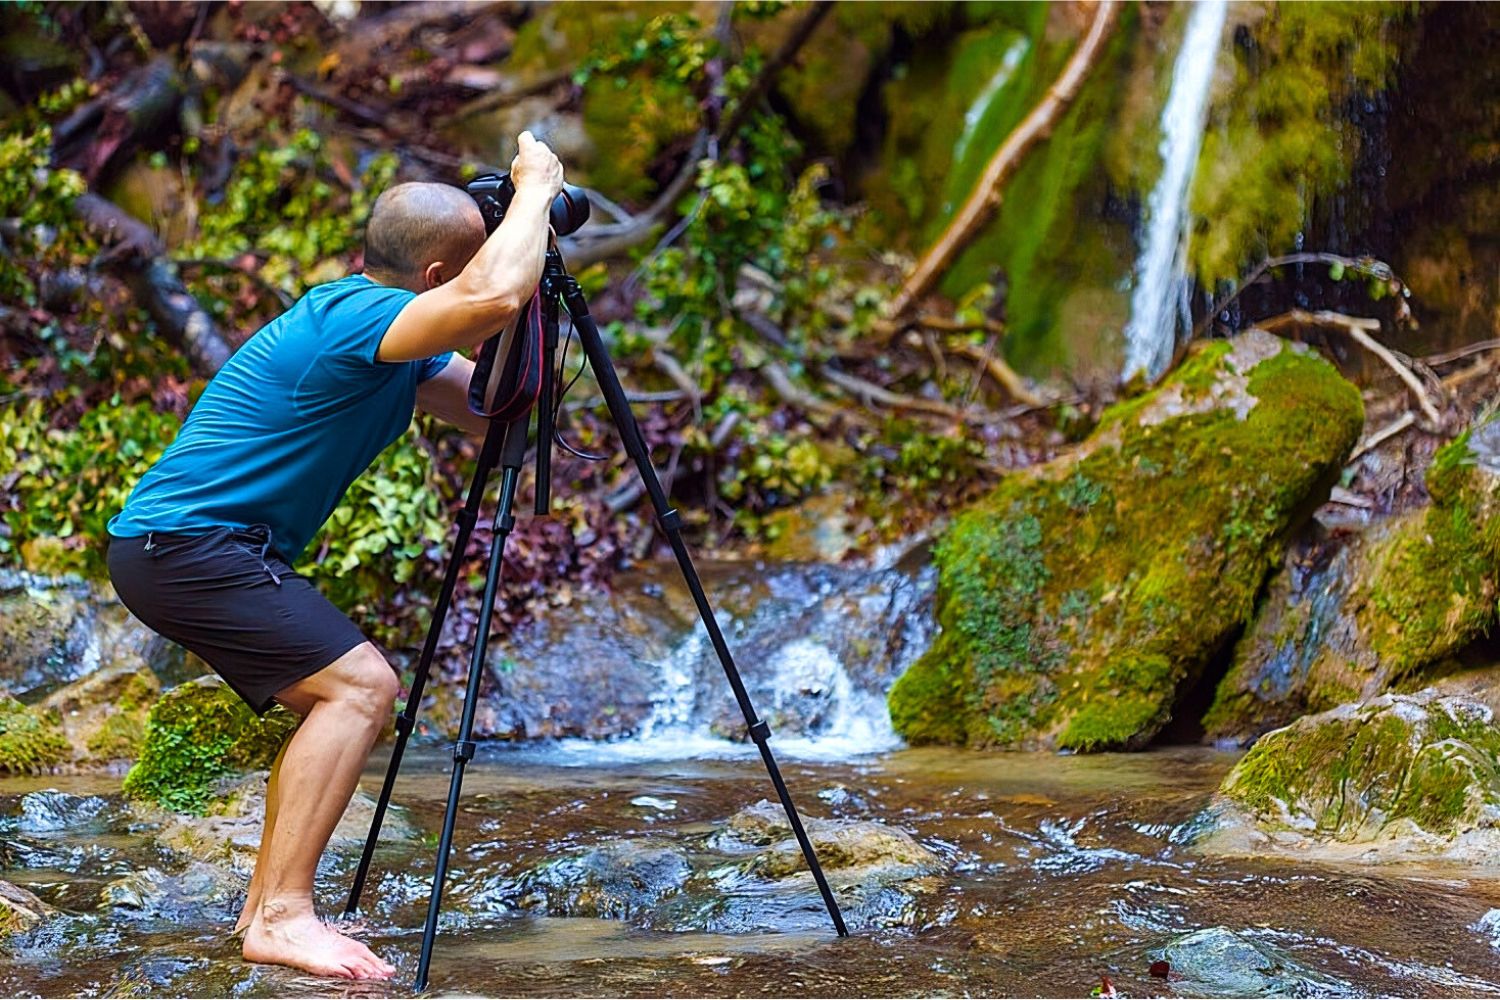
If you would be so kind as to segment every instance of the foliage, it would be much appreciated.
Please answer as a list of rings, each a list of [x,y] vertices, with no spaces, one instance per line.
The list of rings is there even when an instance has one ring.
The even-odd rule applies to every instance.
[[[147,800],[173,811],[201,815],[210,808],[219,780],[247,771],[268,768],[297,722],[295,716],[278,706],[260,718],[218,678],[207,677],[178,686],[165,694],[151,710],[147,719],[145,741],[139,760],[126,775],[123,788],[127,796]]]
[[[49,570],[69,569],[93,575],[103,575],[107,521],[120,510],[134,485],[175,436],[180,422],[177,414],[159,412],[150,402],[112,403],[87,409],[73,428],[55,428],[48,403],[34,399],[0,410],[0,448],[14,463],[0,480],[8,497],[5,519],[9,537],[0,538],[0,552],[11,556],[28,541],[41,538],[58,538],[69,557],[61,565],[54,561]]]
[[[29,134],[18,132],[0,135],[0,219],[10,220],[10,226],[0,240],[0,301],[31,307],[38,305],[36,285],[28,272],[28,264],[32,273],[71,263],[71,255],[80,251],[81,228],[72,214],[72,201],[86,189],[83,179],[73,171],[50,168],[51,130],[44,127]]]
[[[262,146],[240,162],[220,202],[201,214],[198,237],[183,250],[187,257],[203,259],[228,259],[250,251],[268,257],[259,270],[261,277],[295,295],[321,280],[342,275],[343,270],[307,272],[316,265],[355,250],[376,195],[393,181],[398,162],[394,154],[382,153],[372,157],[348,195],[327,177],[331,173],[330,152],[322,137],[310,129],[298,129],[284,143]]]

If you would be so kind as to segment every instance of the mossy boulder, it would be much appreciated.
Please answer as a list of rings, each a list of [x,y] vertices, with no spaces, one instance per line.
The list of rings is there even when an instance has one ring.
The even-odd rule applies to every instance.
[[[160,694],[161,682],[149,669],[117,663],[55,692],[41,702],[41,707],[58,719],[72,749],[72,760],[81,763],[103,763],[135,759],[142,749],[148,712]]]
[[[8,696],[0,696],[0,774],[34,774],[51,768],[66,761],[70,755],[70,746],[55,717],[50,713],[27,706]]]
[[[9,882],[0,880],[0,939],[12,934],[29,930],[38,925],[56,912],[33,893]]]
[[[1500,592],[1500,420],[1491,419],[1438,450],[1426,475],[1431,505],[1388,519],[1347,544],[1326,564],[1306,572],[1287,567],[1274,579],[1255,622],[1240,642],[1204,722],[1211,738],[1245,741],[1309,711],[1322,711],[1349,700],[1371,697],[1435,673],[1446,658],[1495,626]]]
[[[1412,695],[1390,694],[1304,718],[1260,738],[1220,787],[1224,799],[1262,832],[1347,845],[1374,845],[1398,841],[1404,848],[1442,850],[1479,830],[1500,839],[1500,734],[1493,709],[1479,701],[1430,688]]]
[[[1114,406],[1076,453],[1008,478],[983,501],[958,516],[936,546],[939,636],[929,650],[893,687],[889,701],[893,724],[910,742],[1009,748],[1050,747],[1089,750],[1141,747],[1167,723],[1178,695],[1197,680],[1204,665],[1250,618],[1265,574],[1278,561],[1286,532],[1325,498],[1362,426],[1363,410],[1358,391],[1326,361],[1302,347],[1255,329],[1232,340],[1202,343],[1155,391]]]
[[[296,723],[295,716],[278,706],[260,718],[218,677],[208,676],[180,685],[165,694],[147,715],[144,746],[140,758],[124,778],[124,790],[130,797],[147,800],[173,811],[201,815],[206,812],[217,796],[222,780],[269,767]]]

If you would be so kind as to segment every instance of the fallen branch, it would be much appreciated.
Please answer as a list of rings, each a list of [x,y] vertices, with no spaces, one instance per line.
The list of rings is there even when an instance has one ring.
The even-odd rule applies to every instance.
[[[215,374],[234,352],[213,319],[186,288],[175,264],[165,256],[165,248],[150,228],[101,196],[87,192],[75,199],[74,210],[105,242],[115,244],[104,256],[104,263],[117,271],[163,335],[187,357],[194,370],[207,377]]]
[[[1442,366],[1467,357],[1500,349],[1500,339],[1494,339],[1479,342],[1438,354],[1427,356],[1420,360],[1425,364],[1432,367]]]
[[[1002,186],[1013,175],[1029,150],[1049,136],[1056,123],[1076,97],[1085,78],[1101,56],[1123,5],[1119,0],[1100,0],[1089,30],[1046,95],[1014,129],[991,158],[972,193],[936,242],[923,254],[890,305],[887,322],[897,325],[914,303],[929,293],[950,263],[992,216],[1000,201]]]
[[[1022,377],[993,352],[967,342],[960,341],[948,345],[947,349],[974,361],[1016,401],[1033,406],[1043,405],[1046,401],[1027,386]]]
[[[1371,257],[1354,258],[1326,252],[1302,252],[1268,258],[1255,267],[1231,292],[1217,301],[1204,317],[1194,327],[1189,341],[1200,337],[1221,313],[1236,301],[1247,290],[1269,271],[1276,268],[1304,264],[1318,264],[1337,267],[1394,284],[1398,306],[1398,319],[1410,320],[1409,308],[1406,304],[1407,285],[1396,275],[1390,265]],[[1179,353],[1187,347],[1185,343]]]
[[[822,377],[868,405],[877,404],[894,409],[928,413],[957,422],[974,422],[974,416],[946,403],[898,394],[866,380],[835,369],[830,366],[822,366],[819,370]]]
[[[716,143],[721,144],[731,139],[768,91],[775,78],[795,57],[833,7],[833,0],[817,0],[794,28],[774,55],[763,66],[755,78],[736,102],[730,115],[722,121],[714,136]]]
[[[1386,441],[1414,425],[1417,417],[1410,411],[1406,411],[1403,415],[1380,430],[1370,435],[1359,443],[1349,457],[1348,462],[1353,462]]]
[[[1299,309],[1256,323],[1258,327],[1272,333],[1288,327],[1319,326],[1331,327],[1342,330],[1352,339],[1386,364],[1410,389],[1433,429],[1441,426],[1442,420],[1421,382],[1411,368],[1396,357],[1394,353],[1370,336],[1370,331],[1379,331],[1381,323],[1376,319],[1350,316],[1326,310],[1311,312]]]

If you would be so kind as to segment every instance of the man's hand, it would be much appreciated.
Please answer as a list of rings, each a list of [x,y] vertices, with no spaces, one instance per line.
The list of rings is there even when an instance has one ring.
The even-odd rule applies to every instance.
[[[480,342],[509,325],[533,294],[542,273],[549,236],[548,218],[550,207],[563,182],[563,167],[549,148],[525,131],[518,138],[519,150],[513,164],[516,191],[501,223],[455,279],[417,295],[398,314],[383,337],[376,355],[381,361],[394,362],[424,358]]]
[[[530,131],[523,131],[518,138],[518,152],[511,164],[511,177],[518,195],[525,188],[538,188],[544,191],[549,204],[562,189],[564,177],[563,168],[558,158],[545,143],[535,139]]]

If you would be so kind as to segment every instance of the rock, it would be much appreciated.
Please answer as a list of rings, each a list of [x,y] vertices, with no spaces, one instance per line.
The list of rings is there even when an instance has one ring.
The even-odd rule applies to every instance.
[[[932,647],[891,689],[890,709],[895,728],[911,742],[1090,750],[1141,747],[1170,720],[1175,699],[1198,679],[1204,666],[1251,617],[1264,576],[1279,556],[1286,532],[1325,498],[1362,427],[1359,392],[1328,363],[1302,347],[1254,329],[1231,340],[1202,343],[1156,390],[1111,408],[1078,451],[1033,470],[1012,474],[984,501],[957,516],[937,546],[939,635]]]
[[[1350,985],[1307,968],[1279,949],[1223,927],[1214,927],[1196,931],[1178,938],[1163,948],[1162,957],[1170,965],[1173,995],[1204,997],[1282,997],[1347,995],[1351,989]]]
[[[1494,627],[1500,590],[1500,419],[1491,419],[1438,450],[1426,476],[1432,504],[1385,520],[1342,548],[1327,564],[1307,571],[1285,567],[1274,580],[1255,622],[1236,648],[1233,661],[1203,722],[1210,738],[1247,741],[1306,712],[1322,711],[1344,702],[1372,697],[1421,674]]]
[[[215,799],[220,781],[249,771],[268,768],[296,723],[295,716],[278,706],[259,718],[220,678],[206,676],[169,690],[151,709],[146,722],[145,743],[140,758],[125,777],[124,790],[128,796],[149,801],[174,811],[202,815]]]
[[[12,934],[31,929],[41,923],[53,913],[53,909],[32,893],[4,880],[0,880],[0,939]]]
[[[78,796],[50,789],[27,793],[21,800],[21,812],[16,823],[16,830],[26,833],[53,833],[63,831],[78,831],[104,826],[114,815],[115,809],[110,800],[96,796]]]
[[[548,861],[531,870],[520,880],[520,907],[541,910],[556,916],[578,916],[623,920],[648,920],[663,900],[683,890],[693,875],[692,865],[678,848],[661,841],[633,840],[608,843],[589,850]]]
[[[231,918],[243,900],[247,883],[244,879],[213,864],[197,861],[188,864],[181,872],[170,874],[156,867],[150,867],[111,881],[100,890],[100,903],[111,910],[124,911],[140,918],[187,923],[214,922]]]
[[[936,854],[918,843],[904,831],[873,821],[803,818],[805,828],[825,872],[852,869],[881,869],[884,874],[909,878],[936,872],[945,867]],[[752,848],[756,851],[745,868],[748,872],[769,879],[781,879],[808,869],[781,805],[762,800],[732,816],[725,831],[714,842],[719,849],[734,852]]]
[[[266,773],[252,773],[218,784],[210,815],[197,816],[171,812],[149,805],[135,807],[136,820],[157,825],[156,841],[169,850],[196,860],[250,870],[259,847],[264,823]],[[376,800],[362,791],[356,791],[328,842],[332,850],[362,849],[373,817]],[[414,840],[419,833],[404,809],[392,804],[383,821],[381,839],[383,844]]]
[[[73,577],[48,577],[4,568],[0,573],[0,690],[31,702],[62,686],[114,665],[149,668],[165,679],[179,679],[185,653],[135,620],[108,590]]]
[[[150,669],[118,663],[54,692],[41,703],[42,709],[51,712],[60,720],[62,729],[72,747],[72,755],[75,762],[96,763],[133,759],[141,752],[148,713],[160,693],[161,683]]]
[[[12,698],[0,695],[0,774],[32,774],[52,768],[69,758],[70,746],[55,718],[50,714],[29,708]]]
[[[1389,694],[1308,717],[1261,737],[1221,784],[1220,827],[1208,840],[1205,848],[1228,853],[1284,848],[1312,856],[1380,860],[1406,856],[1441,855],[1460,860],[1492,860],[1500,842],[1500,735],[1493,708],[1478,701],[1432,688],[1411,695]]]

